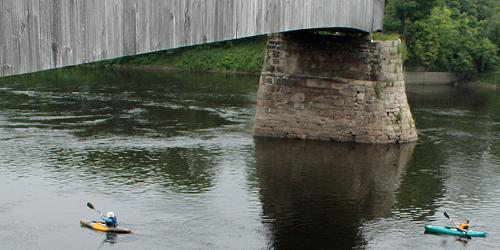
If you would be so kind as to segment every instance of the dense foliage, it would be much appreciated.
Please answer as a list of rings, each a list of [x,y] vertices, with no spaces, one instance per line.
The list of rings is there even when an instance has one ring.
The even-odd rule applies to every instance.
[[[478,74],[499,71],[500,57],[500,0],[387,0],[386,8],[385,31],[400,33],[408,46],[408,64],[424,66],[430,70],[440,70],[456,72],[461,75],[470,77]]]
[[[103,65],[142,65],[155,66],[155,65],[173,68],[181,70],[196,71],[236,72],[241,72],[260,73],[264,60],[264,52],[266,41],[266,37],[253,37],[234,41],[227,41],[191,47],[182,48],[139,55],[104,61],[94,64]]]

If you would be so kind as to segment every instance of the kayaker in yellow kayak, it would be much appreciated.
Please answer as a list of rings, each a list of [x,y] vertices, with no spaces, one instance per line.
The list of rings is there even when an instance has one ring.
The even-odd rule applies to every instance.
[[[110,211],[104,216],[101,212],[101,218],[106,225],[106,226],[111,227],[116,227],[118,225],[117,220],[117,218],[114,212]]]
[[[118,227],[118,224],[116,216],[114,212],[108,212],[105,217],[104,214],[98,210],[89,202],[87,202],[87,207],[94,210],[99,213],[101,217],[101,221],[96,221],[86,220],[84,219],[80,220],[80,224],[85,227],[91,228],[91,229],[104,232],[115,233],[131,233],[131,230],[126,228],[120,227]]]

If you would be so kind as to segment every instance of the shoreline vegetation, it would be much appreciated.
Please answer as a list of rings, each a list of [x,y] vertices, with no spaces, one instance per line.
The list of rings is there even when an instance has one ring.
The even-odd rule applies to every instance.
[[[162,70],[176,70],[181,71],[204,72],[230,73],[239,74],[260,74],[264,61],[265,48],[267,40],[265,35],[237,40],[220,42],[197,46],[187,47],[132,56],[86,64],[85,67],[110,67],[151,69]]]
[[[500,89],[500,70],[497,70],[497,71],[482,75],[479,76],[476,80],[478,84],[485,85],[494,86],[498,89]]]
[[[97,68],[102,67],[106,68],[152,70],[170,71],[202,72],[245,75],[259,75],[263,66],[266,42],[266,35],[234,41],[228,41],[215,43],[199,46],[188,47],[171,50],[138,55],[121,58],[86,64],[83,66]],[[499,85],[500,71],[482,74],[477,76],[472,79],[465,79],[475,81],[484,85]],[[401,39],[399,34],[395,33],[374,33],[373,40],[379,41]],[[408,61],[408,53],[406,45],[403,40],[401,47],[404,61]]]
[[[263,66],[267,39],[267,36],[258,36],[256,37],[246,38],[230,41],[217,42],[209,44],[181,48],[137,55],[85,64],[86,67],[108,67],[159,70],[169,70],[199,72],[206,72],[238,74],[260,74]],[[386,33],[374,33],[373,40],[383,41],[400,39],[400,35],[396,33],[384,34]],[[406,46],[403,40],[402,49],[404,58],[406,55]]]
[[[412,67],[421,67],[431,71],[445,71],[454,73],[461,79],[466,81],[477,80],[492,84],[498,84],[500,72],[500,0],[387,0],[385,7],[384,32],[400,34],[402,39],[406,42],[408,55],[405,65]]]

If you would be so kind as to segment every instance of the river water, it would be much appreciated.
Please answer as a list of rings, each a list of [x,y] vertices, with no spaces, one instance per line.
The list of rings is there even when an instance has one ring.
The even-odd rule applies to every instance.
[[[418,143],[398,145],[364,145],[260,139],[251,138],[258,77],[122,70],[86,69],[45,72],[0,80],[0,220],[5,224],[0,229],[0,249],[347,249],[494,249],[500,246],[500,93],[490,90],[461,89],[445,86],[438,87],[408,86],[408,96],[420,135]],[[423,234],[424,224],[451,225],[443,215],[445,211],[455,220],[470,219],[473,229],[490,232],[487,238],[476,238],[465,242],[454,237]],[[114,210],[122,226],[133,229],[132,235],[109,235],[80,227],[79,219],[98,219],[98,214],[85,206],[87,200],[103,211]]]

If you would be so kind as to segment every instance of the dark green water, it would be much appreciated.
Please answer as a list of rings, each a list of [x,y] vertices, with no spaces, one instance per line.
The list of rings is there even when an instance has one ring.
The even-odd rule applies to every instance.
[[[496,249],[500,241],[500,94],[494,91],[459,89],[448,87],[408,87],[408,95],[420,134],[418,143],[402,145],[363,145],[257,139],[251,138],[258,76],[237,76],[88,69],[44,73],[0,80],[0,220],[8,224],[0,229],[0,249],[11,249],[316,249]],[[473,229],[488,231],[490,235],[484,239],[473,239],[464,244],[453,237],[424,235],[423,226],[428,223],[438,225],[451,224],[442,214],[445,210],[455,219],[470,218]],[[79,219],[97,219],[97,214],[84,205],[90,200],[99,210],[114,210],[122,226],[133,229],[134,234],[113,236],[79,227]]]

